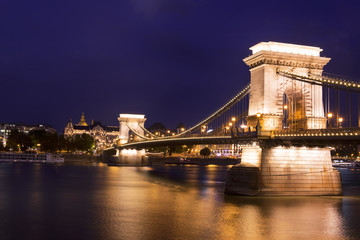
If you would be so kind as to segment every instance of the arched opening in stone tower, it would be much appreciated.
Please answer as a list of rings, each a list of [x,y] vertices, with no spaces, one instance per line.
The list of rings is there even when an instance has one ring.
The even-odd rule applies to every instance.
[[[286,88],[283,94],[283,114],[284,116],[283,127],[287,129],[306,129],[306,92],[304,87],[300,84],[292,84]]]

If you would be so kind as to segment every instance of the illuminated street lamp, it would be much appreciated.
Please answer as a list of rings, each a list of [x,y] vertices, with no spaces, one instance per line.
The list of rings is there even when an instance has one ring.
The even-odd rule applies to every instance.
[[[258,133],[261,128],[260,121],[261,113],[257,113],[256,115],[258,120],[257,123],[256,128],[256,130]]]
[[[343,118],[341,117],[338,118],[339,125],[340,129],[342,126]]]
[[[236,118],[234,117],[233,116],[231,120],[234,122],[236,121]]]
[[[327,115],[328,121],[328,127],[331,127],[331,119],[333,116],[333,115],[330,111]]]
[[[170,130],[167,130],[167,133],[170,133]]]
[[[287,128],[287,122],[288,114],[287,109],[288,111],[288,105],[284,105],[283,108],[284,122],[284,128]]]
[[[234,125],[230,122],[229,125],[230,126]]]

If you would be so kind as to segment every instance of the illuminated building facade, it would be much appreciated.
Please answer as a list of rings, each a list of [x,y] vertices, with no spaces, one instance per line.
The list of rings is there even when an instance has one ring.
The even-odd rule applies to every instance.
[[[76,135],[88,134],[94,138],[96,143],[96,149],[102,149],[106,147],[112,146],[119,138],[119,126],[105,126],[100,123],[102,122],[92,122],[89,126],[85,119],[84,113],[83,112],[80,121],[78,124],[73,124],[71,119],[67,124],[65,128],[64,133],[65,137],[73,137]]]

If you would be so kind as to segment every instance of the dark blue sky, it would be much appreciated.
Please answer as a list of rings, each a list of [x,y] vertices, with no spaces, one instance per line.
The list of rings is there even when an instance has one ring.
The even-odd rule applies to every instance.
[[[149,123],[162,122],[172,129],[180,122],[191,125],[205,118],[239,91],[249,80],[249,71],[242,59],[251,54],[248,48],[262,41],[274,41],[316,46],[324,49],[322,55],[333,58],[324,71],[360,78],[360,23],[358,12],[360,5],[357,1],[249,1],[229,0],[225,1],[211,0],[76,0],[0,0],[0,99],[1,105],[0,122],[49,123],[61,132],[70,118],[78,122],[83,111],[89,123],[93,118],[109,125],[117,125],[118,113],[145,113]]]

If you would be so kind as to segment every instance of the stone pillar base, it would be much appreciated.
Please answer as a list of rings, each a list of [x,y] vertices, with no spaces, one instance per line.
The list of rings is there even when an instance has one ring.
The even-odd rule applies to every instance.
[[[261,148],[261,153],[259,161],[261,162],[260,166],[246,163],[248,159],[242,159],[242,163],[234,166],[229,170],[225,189],[225,193],[231,194],[255,196],[256,195],[294,195],[303,196],[338,195],[342,195],[341,177],[339,172],[331,166],[330,148],[287,147],[273,147],[271,148]],[[252,163],[255,160],[251,159]],[[258,154],[252,155],[253,157]]]
[[[114,165],[135,166],[145,166],[143,165],[149,166],[148,157],[145,156],[145,150],[124,149],[120,150],[113,150],[116,152],[112,152],[106,155],[106,156],[103,160],[108,162],[109,165]]]

